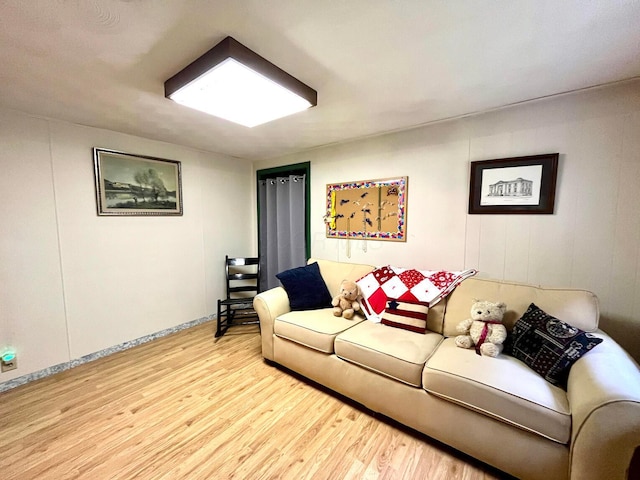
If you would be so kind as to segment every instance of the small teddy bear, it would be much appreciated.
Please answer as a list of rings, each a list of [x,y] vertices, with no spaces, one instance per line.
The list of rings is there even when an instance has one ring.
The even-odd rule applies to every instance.
[[[455,342],[458,347],[465,348],[470,348],[474,346],[477,354],[493,357],[497,357],[503,348],[503,343],[507,337],[507,331],[505,327],[502,323],[504,315],[506,311],[506,305],[501,302],[497,303],[480,300],[474,300],[470,313],[472,317],[459,323],[456,328],[458,332],[462,334],[455,338]]]
[[[345,279],[341,284],[339,294],[333,298],[331,303],[333,307],[333,315],[338,317],[341,316],[347,319],[353,318],[355,312],[360,310],[360,305],[357,299],[359,295],[358,287],[356,283]]]

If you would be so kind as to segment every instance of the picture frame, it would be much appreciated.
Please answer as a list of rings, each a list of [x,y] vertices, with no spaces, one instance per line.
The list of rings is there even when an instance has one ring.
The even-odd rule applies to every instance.
[[[326,202],[327,212],[325,217],[327,228],[326,238],[360,239],[406,242],[406,225],[408,176],[403,176],[383,179],[367,180],[327,184]]]
[[[472,161],[470,167],[469,214],[554,214],[554,208],[559,153],[555,153],[479,161]]]
[[[179,216],[183,215],[181,172],[181,163],[178,161],[94,147],[93,152],[97,210],[98,216]]]

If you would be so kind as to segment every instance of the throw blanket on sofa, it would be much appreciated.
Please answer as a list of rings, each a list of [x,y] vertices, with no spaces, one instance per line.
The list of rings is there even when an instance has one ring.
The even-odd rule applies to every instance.
[[[464,280],[476,274],[476,270],[472,269],[461,271],[429,271],[386,266],[379,268],[359,279],[357,283],[362,293],[362,309],[367,319],[380,324],[388,300],[392,299],[425,304],[430,307],[434,305],[454,290],[456,286]]]

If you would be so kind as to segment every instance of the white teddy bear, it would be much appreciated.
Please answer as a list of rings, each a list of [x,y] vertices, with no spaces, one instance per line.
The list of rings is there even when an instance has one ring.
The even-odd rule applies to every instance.
[[[458,324],[456,328],[460,335],[455,338],[455,342],[458,347],[467,349],[475,346],[477,355],[483,355],[493,357],[497,357],[503,348],[503,343],[507,337],[507,331],[502,322],[506,309],[506,305],[501,302],[497,303],[479,300],[475,300],[470,312],[472,317],[463,321]]]

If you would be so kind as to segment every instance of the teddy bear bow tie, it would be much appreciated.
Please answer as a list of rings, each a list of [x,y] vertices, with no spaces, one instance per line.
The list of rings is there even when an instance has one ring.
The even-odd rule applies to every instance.
[[[503,322],[497,321],[490,321],[492,320],[484,322],[483,328],[479,339],[476,345],[475,350],[477,355],[481,355],[480,350],[481,345],[484,343],[488,334],[489,324],[500,324]]]

